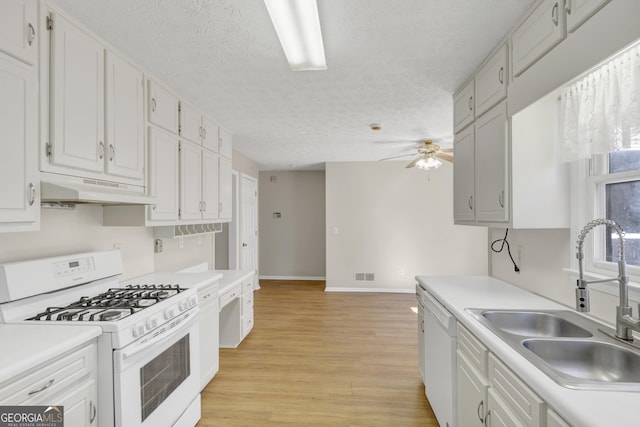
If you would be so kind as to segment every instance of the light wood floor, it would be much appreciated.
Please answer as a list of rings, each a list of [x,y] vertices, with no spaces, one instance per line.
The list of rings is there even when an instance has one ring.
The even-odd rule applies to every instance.
[[[202,393],[202,417],[198,426],[252,426],[275,425],[304,426],[438,426],[437,422],[426,399],[417,368],[416,314],[410,308],[416,306],[415,296],[411,294],[324,293],[324,282],[261,281],[261,289],[255,293],[255,327],[237,349],[220,349],[220,370]]]

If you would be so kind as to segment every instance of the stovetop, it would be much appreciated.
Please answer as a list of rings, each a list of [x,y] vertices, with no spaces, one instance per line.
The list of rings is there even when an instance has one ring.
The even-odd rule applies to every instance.
[[[178,294],[186,290],[175,284],[136,284],[117,288],[111,288],[92,297],[83,296],[78,300],[64,306],[52,306],[25,320],[56,321],[78,321],[82,322],[101,321],[115,321],[131,315]]]

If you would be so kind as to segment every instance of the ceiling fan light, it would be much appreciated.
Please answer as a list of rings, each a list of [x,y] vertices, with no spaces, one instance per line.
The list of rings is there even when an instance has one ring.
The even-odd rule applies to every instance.
[[[271,19],[292,71],[311,70],[326,70],[327,68],[316,0],[264,0]]]
[[[425,169],[428,170],[432,168],[439,168],[442,164],[442,162],[436,158],[431,156],[430,156],[426,159],[425,164]]]

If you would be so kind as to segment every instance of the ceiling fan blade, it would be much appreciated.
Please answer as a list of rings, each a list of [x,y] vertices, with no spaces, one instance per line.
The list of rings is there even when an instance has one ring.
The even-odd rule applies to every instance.
[[[417,163],[422,157],[422,156],[415,158],[411,163],[409,163],[406,167],[406,168],[410,168],[414,167]]]
[[[435,153],[435,157],[437,157],[448,162],[453,163],[454,160],[453,155],[447,153],[439,152],[437,153]]]
[[[404,157],[412,156],[416,155],[413,153],[410,153],[406,154],[400,155],[384,158],[378,160],[380,161],[384,161],[389,160],[396,159]]]

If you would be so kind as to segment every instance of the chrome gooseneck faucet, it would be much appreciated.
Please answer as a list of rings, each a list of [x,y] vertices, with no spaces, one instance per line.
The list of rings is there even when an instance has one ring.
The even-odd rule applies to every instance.
[[[640,331],[640,319],[632,318],[632,309],[629,305],[628,298],[628,278],[627,274],[625,256],[624,233],[622,229],[615,221],[608,219],[596,219],[586,224],[578,236],[577,243],[577,252],[576,256],[578,260],[579,272],[579,279],[577,280],[576,299],[576,310],[582,312],[587,312],[590,310],[589,301],[588,284],[615,281],[619,282],[619,302],[616,313],[616,331],[615,336],[620,339],[627,341],[633,341],[632,329]],[[583,246],[584,240],[590,231],[598,225],[604,225],[612,227],[617,233],[619,241],[618,264],[618,277],[605,279],[588,281],[583,278],[583,257],[584,259]]]

